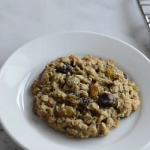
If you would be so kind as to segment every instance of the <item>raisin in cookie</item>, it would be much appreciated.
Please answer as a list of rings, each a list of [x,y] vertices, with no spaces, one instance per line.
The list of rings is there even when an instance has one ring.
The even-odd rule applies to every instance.
[[[41,119],[45,120],[47,124],[55,129],[66,133],[70,137],[75,137],[86,138],[100,136],[104,136],[108,135],[111,129],[118,127],[121,118],[130,116],[131,113],[139,108],[140,103],[138,95],[138,88],[133,81],[129,81],[127,75],[121,71],[117,69],[114,65],[115,61],[111,59],[108,60],[107,63],[102,59],[95,58],[89,55],[81,59],[72,55],[68,57],[62,57],[57,59],[46,65],[45,69],[43,71],[39,76],[38,80],[35,80],[31,87],[31,90],[34,97],[33,108],[34,113],[40,117]]]

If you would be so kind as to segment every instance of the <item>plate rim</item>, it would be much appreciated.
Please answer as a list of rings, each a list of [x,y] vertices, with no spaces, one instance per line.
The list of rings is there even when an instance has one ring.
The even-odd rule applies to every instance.
[[[12,57],[17,53],[21,51],[23,47],[24,47],[29,44],[37,40],[39,40],[43,38],[47,38],[47,37],[55,35],[66,34],[70,33],[73,34],[78,33],[78,34],[82,33],[87,34],[97,35],[103,37],[119,42],[129,47],[134,51],[138,53],[144,57],[150,65],[150,61],[146,55],[145,55],[139,50],[133,46],[129,44],[122,40],[112,36],[96,32],[86,31],[80,31],[76,30],[78,31],[67,31],[57,32],[49,34],[46,34],[32,40],[24,44],[20,47],[15,50],[5,61],[2,65],[0,69],[0,77],[1,79],[1,75],[4,69],[8,62],[11,58]],[[12,132],[9,132],[5,126],[5,124],[2,119],[1,117],[1,113],[0,116],[0,122],[3,128],[6,132],[16,144],[18,144],[21,148],[26,149],[27,149],[27,147],[21,143],[20,142],[19,140],[15,138],[15,136],[10,133]]]

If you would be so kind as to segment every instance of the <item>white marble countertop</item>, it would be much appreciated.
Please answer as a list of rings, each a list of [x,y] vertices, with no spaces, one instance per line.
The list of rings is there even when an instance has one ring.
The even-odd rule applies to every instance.
[[[11,1],[9,0],[1,0],[0,3],[0,61],[0,67],[8,57],[17,49],[24,44],[40,36],[51,33],[62,31],[78,30],[83,31],[91,31],[106,34],[115,37],[124,41],[130,44],[138,49],[142,52],[150,59],[150,33],[146,27],[143,20],[142,16],[137,5],[136,0],[44,0],[40,1],[36,0],[28,0],[24,1],[16,0]],[[0,150],[22,150],[18,145],[14,143],[6,133],[0,125]],[[150,150],[150,146],[149,148],[143,150]]]

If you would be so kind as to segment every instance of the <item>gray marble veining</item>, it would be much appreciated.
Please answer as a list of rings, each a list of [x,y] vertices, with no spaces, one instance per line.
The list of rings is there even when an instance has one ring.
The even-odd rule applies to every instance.
[[[14,142],[12,140],[3,129],[1,125],[0,126],[0,150],[24,150],[21,148]]]

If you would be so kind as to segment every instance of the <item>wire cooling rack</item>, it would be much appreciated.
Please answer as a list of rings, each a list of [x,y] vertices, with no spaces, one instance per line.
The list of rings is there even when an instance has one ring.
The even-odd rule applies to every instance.
[[[140,10],[147,25],[149,29],[150,32],[150,0],[137,0]]]

